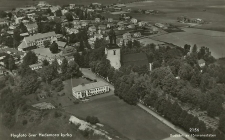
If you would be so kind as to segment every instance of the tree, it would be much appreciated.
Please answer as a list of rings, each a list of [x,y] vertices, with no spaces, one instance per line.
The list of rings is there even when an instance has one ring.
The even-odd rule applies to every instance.
[[[48,66],[49,64],[49,63],[45,58],[42,62],[43,66]]]
[[[185,44],[184,47],[184,52],[185,56],[189,51],[190,53],[190,50],[191,46],[187,44]]]
[[[181,79],[188,80],[188,82],[191,78],[193,74],[192,69],[192,67],[188,64],[183,64],[180,68],[179,73],[178,71],[178,75],[179,75]]]
[[[67,59],[65,57],[62,61],[61,68],[62,74],[66,74],[67,73],[68,63]]]
[[[54,54],[54,53],[58,53],[59,49],[58,51],[58,44],[55,42],[53,42],[50,47],[50,51]]]
[[[61,10],[57,10],[55,13],[57,17],[61,17],[62,15],[62,14]]]
[[[224,134],[225,132],[225,113],[224,113],[220,116],[219,123],[219,127],[218,127]]]
[[[96,39],[95,44],[94,42],[94,47],[95,49],[99,48],[104,47],[108,44],[107,43],[105,39]]]
[[[30,51],[24,56],[23,60],[23,64],[28,66],[34,64],[38,62],[38,58],[34,52]]]
[[[40,84],[38,80],[36,79],[38,78],[37,74],[34,73],[32,74],[27,75],[22,78],[20,84],[19,82],[19,87],[20,87],[23,94],[28,95],[34,93],[35,93],[35,91],[39,88],[39,84]]]
[[[61,89],[62,91],[64,86],[62,80],[59,78],[57,78],[51,81],[51,88],[57,92],[61,91]]]
[[[221,104],[216,101],[211,101],[209,104],[207,111],[207,114],[211,117],[215,117],[220,115],[222,110],[223,110],[222,105],[223,104]]]
[[[45,47],[46,48],[50,47],[51,43],[49,40],[45,40],[43,43]]]
[[[193,53],[197,53],[197,47],[196,43],[193,47],[191,52]]]
[[[175,88],[176,84],[176,80],[174,76],[172,74],[168,74],[170,75],[165,76],[163,80],[162,81],[162,88],[166,94],[167,93],[173,95],[176,93]]]
[[[20,36],[20,31],[18,29],[14,29],[13,34],[13,47],[16,48],[19,46],[20,40],[21,39]]]
[[[8,14],[4,11],[0,10],[0,18],[5,18],[7,15]]]
[[[27,33],[28,32],[27,28],[23,23],[22,21],[19,26],[20,32],[21,33]]]
[[[8,65],[9,63],[8,68],[10,71],[11,71],[16,68],[16,66],[14,58],[10,57],[8,61]]]
[[[82,74],[80,70],[79,71],[79,67],[78,64],[74,61],[70,61],[69,64],[69,66],[67,70],[67,75],[73,77],[78,77],[82,76]]]
[[[71,13],[70,14],[69,12],[65,14],[67,20],[69,21],[73,21],[73,17]]]
[[[44,82],[49,83],[56,78],[57,78],[58,74],[57,69],[56,69],[51,65],[44,67],[40,70],[40,75],[43,81],[46,81]]]

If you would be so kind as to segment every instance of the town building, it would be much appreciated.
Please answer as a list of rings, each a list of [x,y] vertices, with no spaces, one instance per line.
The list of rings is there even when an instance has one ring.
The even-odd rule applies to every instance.
[[[44,34],[39,33],[32,36],[26,37],[23,39],[22,43],[18,46],[18,50],[20,51],[24,51],[39,47],[44,47],[44,41],[45,41],[49,40],[50,42],[57,41],[56,35],[55,32],[49,32],[47,33],[42,33]]]
[[[105,48],[105,52],[106,58],[110,61],[110,65],[116,69],[119,69],[121,67],[120,58],[120,47],[117,45],[115,32],[112,29],[109,34],[109,38],[110,42]]]
[[[87,84],[78,85],[78,86],[72,88],[72,93],[75,98],[80,99],[84,99],[84,98],[100,94],[105,93],[110,91],[109,85],[101,81],[96,82]]]
[[[42,69],[42,63],[39,63],[30,65],[28,66],[32,69],[30,70],[35,70]]]
[[[27,29],[30,34],[34,34],[37,33],[38,29],[38,27],[37,23],[31,23],[33,24],[28,24],[26,25]]]
[[[131,23],[135,24],[139,21],[137,19],[133,18],[131,19]]]
[[[205,60],[201,59],[197,61],[199,62],[198,63],[201,68],[205,66]]]

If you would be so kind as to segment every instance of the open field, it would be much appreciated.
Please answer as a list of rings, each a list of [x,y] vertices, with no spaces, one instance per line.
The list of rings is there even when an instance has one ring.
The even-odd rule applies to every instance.
[[[96,2],[104,4],[110,4],[115,3],[119,0],[43,0],[45,1],[49,3],[49,4],[56,5],[64,5],[72,3],[79,4],[88,5],[88,4]],[[21,7],[25,6],[26,5],[30,5],[35,4],[39,1],[37,0],[38,1],[32,0],[0,0],[0,10],[11,10],[12,8]],[[128,2],[133,1],[135,0],[123,0],[123,2]]]
[[[136,106],[132,106],[127,104],[123,101],[121,100],[117,97],[112,95],[112,96],[105,97],[103,98],[88,102],[76,105],[65,108],[65,111],[75,115],[76,116],[83,118],[85,118],[89,115],[97,116],[99,119],[101,123],[109,125],[113,128],[117,130],[118,132],[131,139],[142,140],[160,140],[169,137],[170,134],[176,134],[176,132],[171,129],[152,116],[147,113],[143,110]]]
[[[153,37],[154,40],[156,40],[171,43],[178,46],[182,47],[186,44],[188,44],[192,46],[195,44],[200,48],[202,46],[208,47],[212,53],[212,54],[215,58],[219,58],[224,56],[225,48],[225,34],[222,32],[220,32],[205,30],[198,29],[198,30],[193,29],[185,28],[185,32],[181,32],[171,33],[159,36]]]
[[[177,20],[176,22],[177,17],[181,16],[185,16],[191,18],[200,18],[211,23],[200,26],[196,26],[196,28],[208,29],[212,30],[225,31],[225,7],[224,9],[225,1],[223,0],[197,0],[199,1],[193,0],[166,0],[168,1],[162,0],[154,0],[151,2],[143,2],[133,3],[127,4],[127,8],[134,9],[156,10],[160,11],[162,13],[158,15],[133,14],[132,15],[132,16],[137,18],[140,20],[145,20],[155,22],[172,23],[177,24]],[[216,8],[213,7],[218,7]]]

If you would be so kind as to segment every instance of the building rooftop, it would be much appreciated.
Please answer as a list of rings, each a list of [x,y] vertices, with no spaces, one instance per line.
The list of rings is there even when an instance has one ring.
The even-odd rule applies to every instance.
[[[72,90],[76,92],[77,91],[82,91],[96,88],[104,86],[108,85],[107,84],[101,81],[99,81],[97,82],[91,83],[82,85],[78,85],[78,86],[72,88]]]
[[[27,43],[30,42],[32,42],[38,39],[49,37],[57,35],[54,33],[56,32],[49,32],[47,33],[42,33],[44,34],[39,33],[32,36],[26,37],[24,38]]]
[[[199,61],[198,59],[198,64],[202,64],[205,63],[205,60],[201,59]]]

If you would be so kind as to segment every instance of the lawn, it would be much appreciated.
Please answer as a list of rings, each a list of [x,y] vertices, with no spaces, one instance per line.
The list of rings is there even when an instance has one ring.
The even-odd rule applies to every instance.
[[[181,32],[171,33],[159,36],[153,37],[154,40],[156,40],[171,43],[175,44],[175,45],[183,47],[186,44],[188,44],[192,46],[195,44],[200,48],[202,46],[208,47],[212,53],[212,54],[215,58],[219,58],[224,56],[225,48],[225,40],[224,42],[225,37],[225,33],[223,32],[212,31],[208,30],[196,29],[189,29],[185,28],[187,29],[182,29],[186,31],[185,32]]]
[[[133,106],[129,105],[117,97],[113,95],[110,96],[98,99],[88,102],[72,106],[67,107],[66,106],[65,111],[79,117],[84,118],[89,115],[97,116],[99,119],[101,123],[106,124],[117,130],[118,132],[131,139],[142,140],[160,140],[166,138],[170,136],[170,134],[176,134],[176,132],[171,129],[149,114],[147,113],[143,110],[136,106]]]

